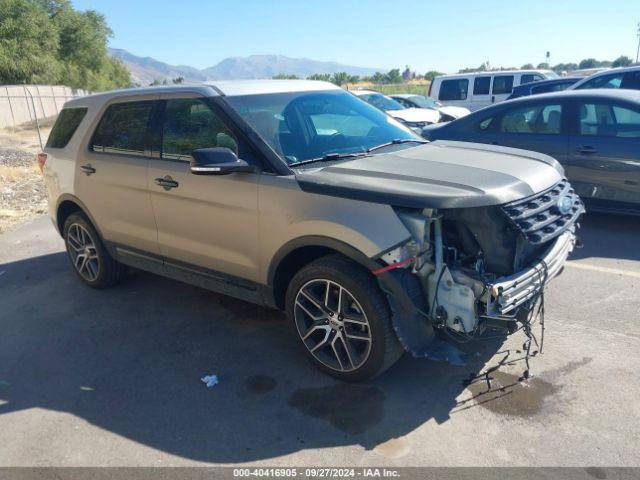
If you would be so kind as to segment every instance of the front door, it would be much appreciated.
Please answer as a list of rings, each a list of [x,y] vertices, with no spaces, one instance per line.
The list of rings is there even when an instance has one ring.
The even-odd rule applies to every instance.
[[[599,100],[579,102],[574,116],[575,122],[574,135],[570,136],[569,156],[566,168],[567,174],[578,194],[590,202],[592,206],[624,210],[640,209],[640,109],[630,105],[618,104],[605,100]]]
[[[470,104],[470,110],[475,111],[485,107],[491,105],[491,94],[490,96],[492,75],[483,75],[481,76],[476,76],[473,80],[473,86]]]
[[[104,239],[115,248],[125,247],[152,253],[158,255],[157,234],[150,196],[147,187],[148,148],[147,127],[156,103],[151,97],[145,100],[120,102],[109,105],[102,116],[94,133],[86,140],[89,148],[81,149],[76,166],[75,183],[75,193],[83,201]]]
[[[215,283],[212,288],[221,290],[223,285],[239,286],[243,280],[257,281],[259,277],[258,250],[258,185],[259,173],[235,173],[227,175],[195,175],[190,172],[191,153],[196,149],[214,147],[229,148],[251,163],[245,156],[246,147],[226,124],[217,108],[204,99],[195,97],[185,98],[182,94],[179,98],[168,96],[163,99],[164,113],[157,127],[156,145],[148,170],[148,181],[158,232],[158,243],[169,274],[190,282],[189,275],[208,279]]]

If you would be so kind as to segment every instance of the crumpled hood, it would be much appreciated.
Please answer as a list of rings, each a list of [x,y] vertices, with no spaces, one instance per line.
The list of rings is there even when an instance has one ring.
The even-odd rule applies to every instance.
[[[408,122],[416,122],[437,123],[440,119],[440,113],[436,110],[417,108],[407,108],[400,110],[388,110],[387,113],[395,118]]]
[[[320,168],[305,167],[295,170],[295,176],[302,190],[307,192],[412,208],[455,208],[497,205],[524,198],[551,187],[563,178],[564,172],[559,163],[549,156],[534,152],[504,147],[462,142],[436,141],[431,143],[389,153],[385,153],[327,164]]]

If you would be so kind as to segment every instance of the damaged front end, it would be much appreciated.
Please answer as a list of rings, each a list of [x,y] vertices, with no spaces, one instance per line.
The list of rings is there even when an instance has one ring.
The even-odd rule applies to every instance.
[[[455,364],[464,364],[466,360],[464,353],[442,338],[467,341],[476,338],[488,328],[515,331],[518,323],[529,318],[546,285],[561,271],[576,242],[575,232],[577,219],[585,211],[582,202],[565,179],[550,188],[524,199],[497,206],[451,209],[419,209],[397,208],[396,212],[411,235],[411,240],[377,257],[382,267],[374,271],[387,295],[393,312],[393,323],[398,337],[406,350],[416,357],[426,357]]]

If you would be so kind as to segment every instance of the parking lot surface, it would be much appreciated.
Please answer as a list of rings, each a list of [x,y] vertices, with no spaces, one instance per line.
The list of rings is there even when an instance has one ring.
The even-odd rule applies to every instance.
[[[479,351],[473,362],[463,368],[405,357],[377,380],[358,385],[341,384],[319,373],[304,357],[281,313],[142,272],[114,289],[98,291],[83,286],[71,273],[61,240],[47,218],[41,218],[16,231],[0,236],[0,466],[177,466],[211,464],[377,466],[499,466],[503,465],[592,466],[638,466],[640,462],[640,227],[638,218],[588,215],[580,231],[585,247],[575,251],[561,276],[555,280],[546,295],[546,329],[543,354],[531,360],[532,380],[517,382],[524,368],[522,361],[499,367],[488,393],[484,381],[467,386],[465,380],[505,359],[517,360],[524,337],[520,332],[505,340],[493,338],[466,349]],[[221,383],[208,389],[199,378],[217,373]]]

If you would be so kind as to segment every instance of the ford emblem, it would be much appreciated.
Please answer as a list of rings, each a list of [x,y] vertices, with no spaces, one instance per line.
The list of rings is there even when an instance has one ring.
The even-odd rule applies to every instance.
[[[564,215],[569,213],[570,212],[573,205],[573,201],[570,195],[565,195],[558,200],[557,206],[560,213]]]

